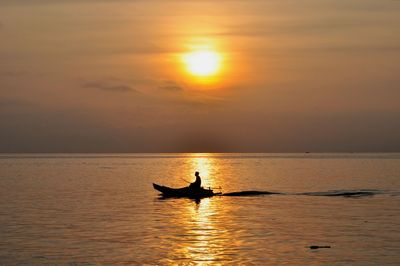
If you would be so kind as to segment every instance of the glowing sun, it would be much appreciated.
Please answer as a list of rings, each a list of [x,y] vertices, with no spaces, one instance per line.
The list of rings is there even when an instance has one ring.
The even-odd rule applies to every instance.
[[[194,51],[183,55],[183,60],[188,72],[195,76],[204,77],[215,75],[219,72],[221,65],[221,56],[217,52],[209,50],[200,50],[198,51]]]

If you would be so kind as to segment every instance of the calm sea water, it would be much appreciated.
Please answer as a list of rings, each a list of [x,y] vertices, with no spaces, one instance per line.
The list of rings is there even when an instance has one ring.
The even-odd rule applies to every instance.
[[[400,265],[400,154],[104,154],[12,155],[2,154],[0,158],[0,265],[89,265],[118,264],[139,265],[282,265]],[[151,182],[177,187],[185,186],[183,179],[192,181],[194,171],[199,171],[205,187],[222,187],[222,192],[257,190],[280,192],[284,194],[247,197],[231,197],[221,196],[204,199],[197,203],[189,199],[160,199]],[[309,249],[310,245],[330,245],[329,249]],[[348,198],[349,192],[369,192]]]

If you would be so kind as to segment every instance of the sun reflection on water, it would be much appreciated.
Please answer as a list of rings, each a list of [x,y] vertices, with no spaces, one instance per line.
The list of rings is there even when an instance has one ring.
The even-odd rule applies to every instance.
[[[208,198],[203,200],[193,208],[193,206],[187,206],[187,210],[191,217],[191,218],[188,222],[188,226],[190,238],[190,241],[186,241],[186,245],[184,246],[182,250],[191,261],[199,263],[200,265],[203,263],[212,262],[216,260],[215,254],[215,250],[213,250],[212,243],[216,234],[217,230],[214,223],[210,218],[213,214],[211,207],[210,199]]]
[[[191,173],[193,174],[197,171],[199,172],[202,180],[202,186],[207,188],[210,187],[216,187],[216,181],[215,174],[218,173],[219,166],[215,159],[210,156],[208,155],[210,154],[201,154],[201,156],[197,156],[200,154],[192,154],[187,160],[188,160],[188,162],[191,166]]]
[[[173,224],[173,234],[170,240],[174,243],[172,249],[168,252],[167,257],[161,262],[166,265],[221,265],[225,257],[224,253],[227,246],[229,246],[227,237],[225,237],[226,230],[220,218],[221,212],[217,198],[204,198],[198,201],[184,199],[172,200],[176,209],[171,214],[170,220]],[[217,177],[220,166],[219,161],[208,154],[201,154],[195,153],[187,156],[185,164],[185,172],[191,176],[198,170],[202,179],[202,187],[214,187],[218,182]]]

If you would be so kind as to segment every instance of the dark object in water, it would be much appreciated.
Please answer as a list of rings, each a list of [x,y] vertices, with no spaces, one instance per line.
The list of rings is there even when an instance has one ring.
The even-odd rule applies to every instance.
[[[311,249],[315,249],[324,248],[331,248],[331,246],[327,245],[328,246],[323,246],[313,245],[308,247]]]
[[[208,197],[211,197],[216,195],[220,195],[222,193],[214,193],[212,189],[196,188],[182,187],[184,188],[172,188],[164,186],[163,186],[153,183],[153,188],[161,192],[163,197],[183,197],[197,199]]]
[[[222,196],[252,196],[265,195],[278,194],[282,194],[278,192],[260,191],[241,191],[239,192],[231,192],[222,194]]]

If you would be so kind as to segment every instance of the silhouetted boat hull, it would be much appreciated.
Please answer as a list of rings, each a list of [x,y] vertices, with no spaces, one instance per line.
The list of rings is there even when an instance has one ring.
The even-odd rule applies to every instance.
[[[182,197],[199,199],[200,198],[211,197],[219,194],[221,193],[214,193],[213,190],[209,189],[199,188],[201,189],[195,189],[187,187],[179,188],[172,188],[155,184],[153,182],[153,185],[154,189],[159,191],[161,192],[163,197]]]

